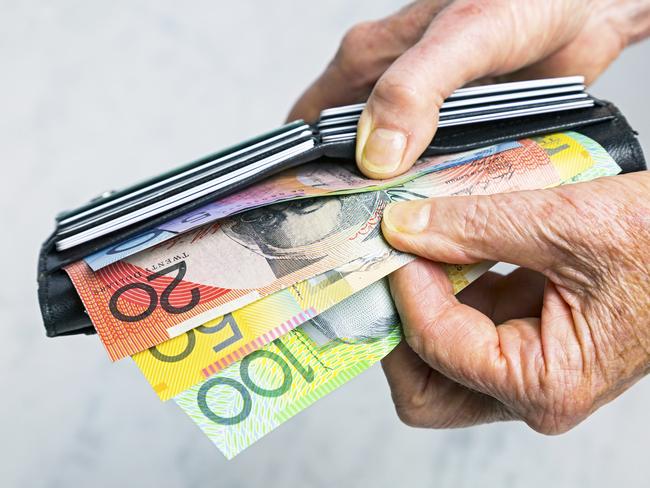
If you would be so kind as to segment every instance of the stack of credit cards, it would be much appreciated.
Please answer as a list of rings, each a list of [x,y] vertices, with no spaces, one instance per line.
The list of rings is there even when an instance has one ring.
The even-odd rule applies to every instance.
[[[284,126],[278,130],[216,154],[211,155],[167,173],[118,192],[113,192],[102,196],[83,207],[59,216],[56,245],[58,250],[65,250],[159,215],[243,181],[254,181],[254,176],[260,172],[269,173],[270,169],[282,167],[282,163],[315,146],[316,142],[312,127],[301,121]]]
[[[107,193],[81,207],[58,216],[55,243],[58,251],[66,250],[149,220],[199,200],[227,194],[229,188],[237,189],[299,162],[299,156],[322,144],[333,142],[353,141],[356,136],[356,125],[365,104],[358,104],[324,110],[318,122],[312,126],[300,120],[226,150],[213,154],[164,174],[120,191]],[[439,127],[457,126],[590,107],[595,102],[584,90],[584,79],[580,76],[508,83],[458,89],[441,106]]]
[[[446,127],[498,120],[589,107],[595,103],[585,91],[584,77],[580,76],[507,83],[466,88],[455,91],[441,106],[438,127]],[[323,111],[317,126],[322,142],[351,140],[355,138],[357,123],[365,104],[359,104],[327,109]]]

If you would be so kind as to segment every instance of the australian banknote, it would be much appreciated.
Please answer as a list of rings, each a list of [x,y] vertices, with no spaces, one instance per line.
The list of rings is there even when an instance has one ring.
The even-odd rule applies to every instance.
[[[66,268],[111,358],[116,359],[142,351],[298,282],[329,270],[360,257],[386,252],[388,247],[381,237],[379,226],[383,209],[390,201],[442,195],[508,191],[549,186],[559,182],[559,173],[541,144],[526,139],[516,148],[465,164],[432,173],[390,189],[353,195],[293,201],[253,210],[202,228],[200,235],[183,235],[169,242],[93,272],[82,260]]]
[[[372,284],[285,335],[176,397],[175,401],[229,459],[322,397],[359,374],[387,355],[402,340],[399,318],[393,304],[386,278]],[[455,294],[490,268],[492,264],[479,263],[470,267],[462,282],[455,282]]]
[[[229,460],[254,442],[326,394],[340,386],[382,358],[398,344],[401,338],[399,319],[391,300],[385,280],[381,280],[330,309],[330,313],[322,314],[310,326],[319,333],[311,335],[299,327],[198,385],[191,388],[175,398],[176,402],[208,436]]]
[[[434,172],[441,171],[521,146],[517,141],[498,144],[462,153],[421,158],[406,174],[385,180],[373,180],[363,177],[352,162],[324,160],[290,169],[232,195],[208,204],[132,237],[127,240],[103,249],[84,258],[85,262],[95,271],[105,266],[211,222],[254,208],[296,199],[345,194],[386,189]]]
[[[273,340],[321,313],[412,260],[412,256],[389,249],[387,254],[366,256],[277,292],[224,316],[210,321],[179,336],[134,355],[134,360],[145,377],[162,400],[169,399],[264,346]],[[458,284],[471,279],[475,271],[462,269],[450,273]]]

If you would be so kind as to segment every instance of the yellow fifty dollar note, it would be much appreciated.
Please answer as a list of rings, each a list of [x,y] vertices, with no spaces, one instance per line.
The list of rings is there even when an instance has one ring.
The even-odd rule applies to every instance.
[[[177,337],[132,356],[139,368],[162,400],[167,400],[281,336],[410,261],[413,257],[392,251],[382,255],[365,257],[284,289],[226,315],[210,321]]]

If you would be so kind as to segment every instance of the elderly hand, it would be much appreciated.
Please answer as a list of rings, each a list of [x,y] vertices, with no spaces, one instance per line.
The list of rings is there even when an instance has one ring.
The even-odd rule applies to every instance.
[[[400,418],[410,425],[434,427],[462,426],[497,420],[520,419],[542,433],[559,433],[571,428],[603,404],[614,398],[650,371],[650,173],[646,172],[546,190],[473,197],[451,197],[389,205],[382,222],[384,234],[393,247],[425,257],[393,273],[390,286],[403,323],[406,340],[382,362]],[[507,276],[486,275],[455,298],[443,269],[434,262],[471,263],[483,260],[507,261],[524,267]]]
[[[557,434],[570,428],[644,376],[650,370],[650,174],[646,172],[553,189],[488,196],[443,198],[394,204],[386,209],[382,226],[385,237],[395,248],[424,257],[391,275],[391,289],[403,323],[406,340],[382,362],[400,418],[410,425],[434,427],[464,426],[498,420],[521,419],[540,432]],[[519,79],[582,74],[591,82],[611,63],[625,46],[650,34],[650,0],[551,0],[437,1],[417,1],[391,17],[354,27],[345,37],[332,63],[296,104],[289,117],[313,120],[323,108],[364,100],[371,93],[357,129],[357,162],[362,172],[373,178],[391,177],[407,170],[433,139],[439,105],[453,90],[472,81]],[[523,267],[505,277],[490,272],[455,298],[448,279],[437,262],[470,263],[482,260],[506,261]]]
[[[289,118],[315,119],[323,108],[366,100],[372,90],[359,124],[357,138],[357,162],[361,171],[371,178],[386,178],[402,173],[410,167],[430,142],[436,130],[438,109],[445,98],[462,85],[475,80],[498,76],[500,80],[584,74],[589,82],[595,79],[618,55],[626,45],[642,38],[650,32],[650,0],[461,0],[453,2],[438,0],[420,0],[388,18],[355,26],[345,36],[335,57],[322,75],[303,95],[291,111]]]

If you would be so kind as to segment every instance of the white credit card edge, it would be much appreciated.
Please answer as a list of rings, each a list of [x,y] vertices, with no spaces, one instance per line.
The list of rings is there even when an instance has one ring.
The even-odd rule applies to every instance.
[[[538,97],[544,97],[548,95],[556,95],[564,93],[578,93],[583,92],[585,86],[575,86],[572,85],[564,87],[559,87],[547,88],[536,90],[517,92],[512,92],[501,94],[483,96],[475,98],[458,100],[456,101],[444,102],[440,109],[447,109],[477,105],[487,103],[515,100]]]
[[[584,85],[585,80],[584,76],[578,75],[555,78],[549,78],[534,80],[528,80],[470,87],[465,88],[461,88],[453,92],[449,99],[462,97],[479,95],[489,93],[494,93],[504,91],[523,90],[554,86],[571,85]]]
[[[560,102],[576,100],[581,100],[589,98],[588,94],[583,92],[581,93],[552,97],[540,99],[522,100],[514,102],[505,103],[478,107],[461,108],[461,109],[441,111],[440,116],[441,119],[448,117],[470,113],[495,111],[502,109],[513,109],[516,107],[523,107],[540,104],[548,104],[556,102]]]
[[[71,224],[58,229],[58,233],[62,235],[73,233],[80,227],[89,225],[99,220],[104,219],[121,211],[126,207],[144,202],[160,196],[162,192],[167,193],[171,193],[180,186],[183,186],[192,183],[192,178],[180,181],[169,187],[164,188],[161,192],[132,201],[128,201],[119,205],[117,208],[110,208],[75,224]],[[267,151],[270,151],[288,143],[295,142],[306,137],[310,137],[313,135],[311,130],[300,133],[271,145],[259,149],[252,154],[249,153],[244,156],[239,157],[228,163],[230,165],[235,165],[244,161],[248,158],[253,158]],[[209,174],[202,174],[198,177],[204,178],[209,176]]]
[[[219,189],[227,184],[231,184],[249,175],[249,173],[265,169],[303,152],[314,146],[314,142],[311,140],[291,148],[233,172],[194,188],[169,197],[161,201],[142,208],[113,220],[63,239],[59,242],[67,241],[71,243],[69,247],[88,241],[158,214],[203,196]]]
[[[440,122],[438,127],[449,127],[487,121],[500,120],[525,115],[532,115],[584,108],[590,107],[594,105],[593,99],[588,99],[580,102],[558,104],[542,107],[537,107],[516,111],[498,112],[482,116],[458,118]],[[323,135],[322,142],[334,142],[339,141],[352,140],[356,138],[356,126],[351,126],[355,131],[330,135]]]
[[[512,100],[520,100],[537,97],[541,101],[545,98],[556,95],[575,93],[574,94],[584,93],[584,85],[567,85],[567,86],[544,88],[533,90],[514,92],[501,93],[496,95],[483,95],[479,97],[463,99],[459,100],[445,101],[440,108],[440,111],[461,107],[469,107],[475,105],[481,105],[486,103],[505,102]],[[360,115],[362,110],[341,110],[339,117]],[[330,116],[321,121],[324,123],[331,120],[338,120],[338,117]]]
[[[311,139],[293,147],[257,162],[253,165],[243,167],[236,171],[223,176],[229,177],[222,180],[223,177],[206,183],[213,183],[200,190],[193,188],[194,193],[188,194],[189,190],[176,195],[171,196],[164,200],[140,209],[132,214],[126,214],[119,219],[107,222],[101,225],[56,241],[57,250],[62,251],[133,224],[192,201],[219,189],[229,184],[235,183],[248,176],[252,172],[267,169],[314,147],[314,141]]]
[[[558,101],[584,99],[590,96],[584,92],[572,94],[541,98],[539,99],[521,100],[513,102],[501,103],[486,106],[465,108],[452,110],[443,108],[440,112],[440,119],[464,113],[470,113],[484,111],[494,111],[502,108],[506,108],[556,102]],[[359,114],[350,115],[327,119],[318,123],[317,127],[322,131],[332,127],[340,126],[344,127],[347,123],[356,123],[359,118]]]
[[[286,137],[296,132],[302,131],[309,128],[308,124],[304,124],[254,144],[228,154],[199,166],[177,174],[148,186],[122,196],[99,205],[95,206],[77,214],[72,215],[60,221],[58,225],[66,225],[67,222],[77,220],[83,216],[122,200],[130,198],[138,194],[145,192],[150,189],[155,188],[167,182],[173,181],[186,175],[198,171],[205,166],[218,164],[223,161],[236,156],[244,152],[252,150],[264,145],[274,142],[279,139]]]
[[[584,90],[584,76],[568,76],[570,77],[551,78],[502,83],[472,87],[461,88],[453,92],[447,99],[448,100],[471,96],[478,96],[520,90],[525,91],[553,87],[564,87],[568,85],[581,85]],[[365,106],[365,103],[355,104],[325,109],[321,112],[321,118],[323,118],[343,113],[362,110]]]
[[[498,114],[488,114],[476,116],[470,116],[441,122],[440,127],[449,127],[480,122],[499,120],[528,115],[533,115],[568,110],[591,107],[594,103],[593,100],[586,100],[584,101],[552,105],[541,107],[527,108],[505,112]]]

